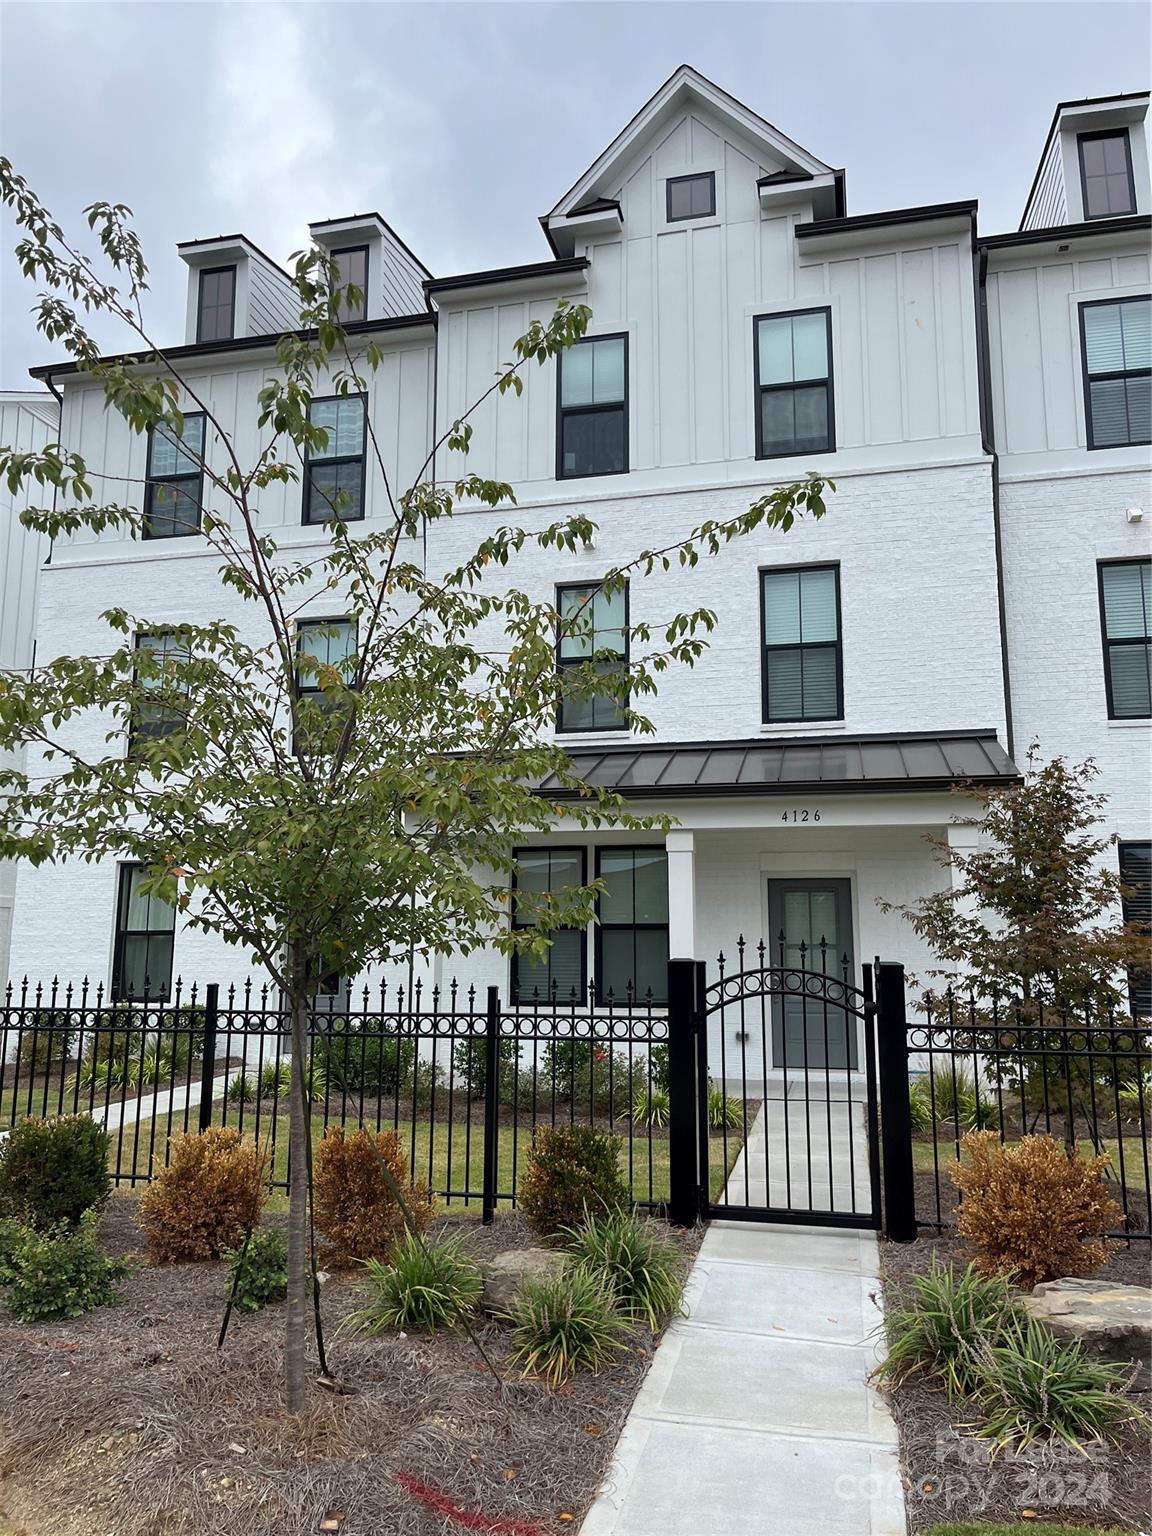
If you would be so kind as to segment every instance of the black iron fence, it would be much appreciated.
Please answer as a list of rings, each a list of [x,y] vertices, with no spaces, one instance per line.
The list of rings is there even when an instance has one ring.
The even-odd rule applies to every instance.
[[[623,1140],[622,1159],[636,1204],[661,1208],[669,1199],[667,1014],[650,1003],[587,993],[531,998],[516,1006],[501,999],[496,988],[427,987],[418,981],[410,988],[375,988],[320,1001],[310,1017],[307,1080],[315,1139],[331,1124],[395,1130],[412,1173],[446,1202],[480,1206],[487,1218],[497,1203],[513,1201],[527,1148],[539,1124],[580,1123],[611,1130]],[[110,1169],[117,1184],[143,1184],[168,1157],[172,1135],[215,1125],[231,1125],[268,1145],[274,1189],[288,1187],[289,1021],[277,991],[267,986],[184,988],[178,981],[168,1000],[112,1003],[100,986],[9,987],[0,1002],[0,1129],[22,1116],[85,1112],[100,1118],[110,1132]]]

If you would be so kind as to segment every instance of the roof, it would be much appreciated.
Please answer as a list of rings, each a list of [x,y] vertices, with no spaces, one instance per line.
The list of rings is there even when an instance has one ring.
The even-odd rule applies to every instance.
[[[440,293],[506,283],[524,282],[555,277],[565,277],[586,271],[591,264],[586,257],[573,257],[474,272],[427,280],[422,285],[427,296]]]
[[[623,744],[619,747],[569,748],[573,771],[586,782],[631,798],[772,795],[812,789],[823,793],[862,793],[946,790],[963,781],[987,786],[1017,782],[1022,775],[998,742],[994,730],[839,737],[654,744]],[[540,792],[559,799],[575,795],[552,775],[539,786]]]
[[[802,241],[832,235],[849,235],[853,233],[917,223],[954,219],[971,220],[974,228],[978,204],[976,200],[964,200],[932,205],[925,205],[832,219],[817,220],[796,224],[794,232],[796,239]]]
[[[989,249],[1020,247],[1088,238],[1152,231],[1152,216],[1145,213],[1092,220],[1080,223],[1043,226],[996,235],[980,237],[978,247]]]

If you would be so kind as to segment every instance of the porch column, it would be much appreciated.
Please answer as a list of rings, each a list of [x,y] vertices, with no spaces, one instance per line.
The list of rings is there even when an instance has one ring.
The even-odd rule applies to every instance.
[[[671,830],[666,835],[668,898],[669,956],[674,959],[697,959],[694,858],[694,832],[682,830]]]
[[[947,843],[950,854],[970,855],[976,851],[980,840],[980,827],[978,823],[960,824],[950,822],[946,828]],[[962,905],[963,912],[967,915],[976,915],[978,908],[978,904],[975,898],[966,898]],[[954,889],[960,885],[961,881],[958,871],[953,867],[950,871],[950,882]]]

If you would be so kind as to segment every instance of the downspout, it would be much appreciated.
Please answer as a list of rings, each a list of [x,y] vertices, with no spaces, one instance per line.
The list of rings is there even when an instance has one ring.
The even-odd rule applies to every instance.
[[[49,389],[56,399],[58,407],[58,420],[57,445],[61,447],[63,407],[63,396],[55,384],[52,373],[48,372],[45,379]],[[52,556],[54,544],[54,538],[49,541],[49,551],[44,563],[48,565],[52,563]],[[57,508],[58,487],[53,487],[53,511]],[[34,636],[33,665],[35,665],[35,638]]]
[[[1000,492],[999,457],[996,447],[992,405],[990,343],[987,304],[987,249],[976,242],[976,217],[974,212],[972,221],[975,306],[977,338],[978,393],[982,449],[990,458],[991,490],[993,519],[1005,732],[1005,745],[1008,757],[1014,760],[1014,725],[1007,630]]]

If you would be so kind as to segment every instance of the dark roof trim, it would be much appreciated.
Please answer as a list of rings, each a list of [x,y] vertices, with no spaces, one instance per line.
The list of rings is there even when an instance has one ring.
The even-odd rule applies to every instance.
[[[149,364],[159,355],[175,360],[254,350],[264,350],[274,348],[284,335],[293,335],[302,340],[311,339],[317,333],[310,329],[231,338],[227,340],[106,356],[99,359],[102,364],[114,365]],[[344,328],[347,335],[356,335],[410,329],[417,326],[437,325],[437,318],[434,313],[426,311],[408,316],[388,317],[347,323]],[[91,371],[75,362],[36,366],[28,370],[31,377],[42,380],[69,375],[86,374]]]
[[[984,237],[977,242],[981,249],[991,249],[1080,239],[1085,237],[1148,231],[1152,228],[1152,215],[1139,214],[1118,217],[1110,220],[1098,219],[1082,223],[1043,227]]]
[[[884,211],[877,213],[813,221],[795,226],[795,237],[800,240],[821,236],[883,228],[918,222],[934,222],[945,218],[965,216],[971,218],[974,226],[978,204],[975,199],[955,202]]]
[[[423,285],[426,295],[480,286],[494,285],[552,274],[562,276],[584,271],[591,265],[586,257],[574,257],[468,273],[425,281]]]
[[[429,279],[433,276],[431,272],[390,224],[378,211],[370,210],[363,213],[349,215],[345,217],[313,222],[309,224],[310,232],[371,219],[377,220],[394,240]]]
[[[622,216],[622,205],[618,200],[604,197],[598,197],[573,209],[566,215],[561,216],[567,218],[575,218],[589,213],[614,210]]]
[[[1042,148],[1033,179],[1026,198],[1019,228],[1022,231],[1037,188],[1048,150],[1062,112],[1076,108],[1105,105],[1113,103],[1144,99],[1149,96],[1149,91],[1145,90],[1135,92],[1057,102]]]
[[[779,171],[764,176],[758,179],[757,184],[758,189],[769,186],[812,181],[815,173],[807,172],[797,172]]]
[[[249,238],[241,233],[234,233],[180,242],[177,242],[176,249],[180,251],[223,243],[238,243],[244,245],[259,256],[290,282],[292,281],[291,274],[278,262],[272,258]]]

